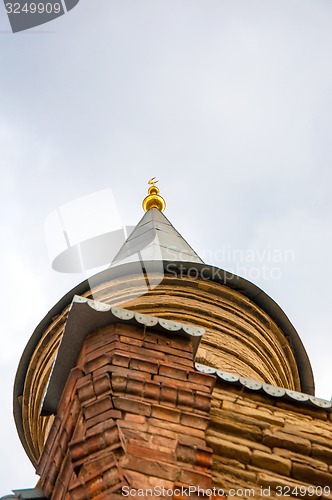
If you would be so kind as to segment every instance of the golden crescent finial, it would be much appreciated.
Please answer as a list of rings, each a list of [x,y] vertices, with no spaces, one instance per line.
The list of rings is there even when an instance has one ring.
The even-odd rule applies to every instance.
[[[148,184],[151,186],[148,190],[148,194],[144,199],[142,203],[143,208],[145,212],[146,212],[152,208],[156,208],[161,212],[165,211],[166,203],[164,199],[159,193],[160,191],[156,184],[158,181],[155,176],[148,181]]]

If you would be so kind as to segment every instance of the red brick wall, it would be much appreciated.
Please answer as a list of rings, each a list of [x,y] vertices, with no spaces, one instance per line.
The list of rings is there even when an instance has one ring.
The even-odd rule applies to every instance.
[[[173,333],[165,334],[117,323],[89,335],[86,339],[76,366],[71,372],[55,418],[38,465],[37,473],[41,475],[41,483],[47,497],[54,500],[69,499],[77,500],[92,499],[120,498],[122,487],[127,495],[129,488],[146,490],[156,488],[172,489],[182,487],[197,486],[205,490],[212,487],[210,467],[212,460],[212,450],[206,446],[205,434],[208,425],[212,390],[215,380],[214,376],[196,372],[193,367],[193,357],[190,338]]]

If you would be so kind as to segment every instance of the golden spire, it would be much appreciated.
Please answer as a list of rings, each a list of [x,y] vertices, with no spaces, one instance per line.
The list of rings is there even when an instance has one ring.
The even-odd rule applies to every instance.
[[[142,203],[143,208],[145,212],[146,212],[152,208],[156,208],[163,213],[164,209],[165,211],[166,203],[163,197],[159,194],[160,190],[159,189],[156,185],[157,181],[155,176],[148,181],[149,186],[150,184],[151,186],[148,190],[148,194],[144,199]]]

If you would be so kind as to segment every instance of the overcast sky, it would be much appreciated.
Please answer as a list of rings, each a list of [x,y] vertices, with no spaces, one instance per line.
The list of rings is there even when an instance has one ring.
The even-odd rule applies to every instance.
[[[141,202],[146,193],[147,180],[156,175],[167,203],[166,216],[205,261],[234,272],[256,283],[282,307],[301,336],[313,365],[317,396],[331,399],[331,291],[332,267],[331,263],[332,57],[332,4],[330,0],[108,0],[82,0],[69,14],[33,30],[12,35],[4,6],[0,4],[0,153],[1,171],[0,194],[2,247],[1,272],[2,278],[0,376],[1,383],[0,430],[0,495],[8,494],[11,489],[34,487],[37,479],[17,437],[12,416],[12,385],[21,353],[36,325],[65,292],[84,279],[84,275],[64,275],[51,270],[44,239],[44,222],[49,213],[68,202],[108,187],[113,191],[123,224],[137,223],[142,215]]]

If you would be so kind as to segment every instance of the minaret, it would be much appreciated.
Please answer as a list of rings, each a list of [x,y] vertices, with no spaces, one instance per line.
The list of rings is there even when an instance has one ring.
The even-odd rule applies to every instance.
[[[215,442],[209,438],[212,392],[220,377],[237,387],[239,380],[250,388],[273,387],[292,394],[315,394],[310,363],[299,336],[287,317],[275,302],[256,286],[246,280],[204,263],[163,214],[166,204],[153,178],[143,205],[145,213],[107,270],[95,276],[93,281],[85,281],[60,300],[36,328],[21,358],[14,387],[14,416],[21,441],[40,478],[38,486],[47,500],[122,498],[129,491],[181,490],[184,498],[191,487],[192,499],[197,495],[197,488],[207,491],[215,482],[212,463]]]

